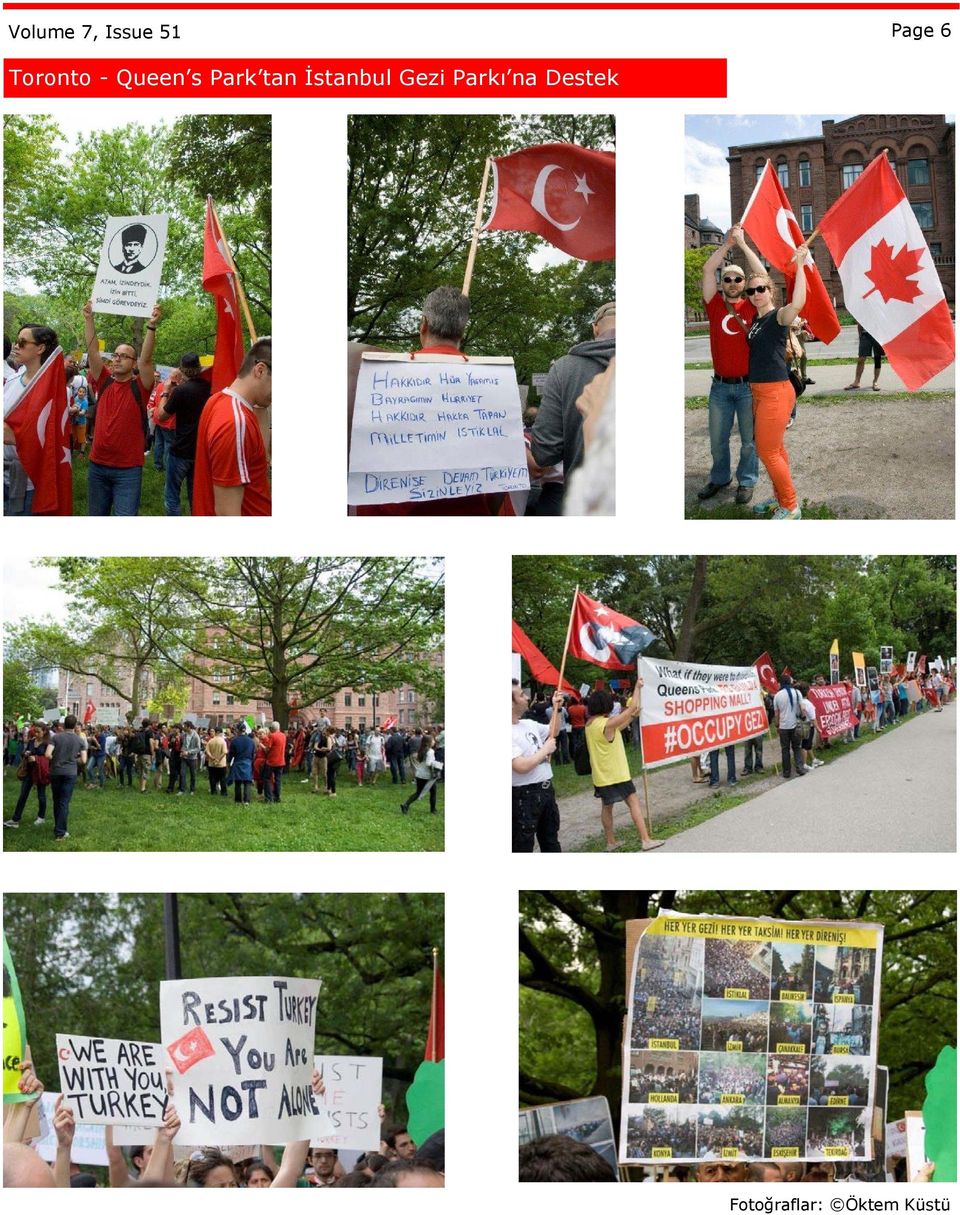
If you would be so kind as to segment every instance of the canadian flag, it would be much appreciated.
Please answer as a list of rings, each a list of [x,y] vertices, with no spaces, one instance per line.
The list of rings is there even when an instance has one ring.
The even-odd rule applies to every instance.
[[[574,257],[585,260],[607,260],[615,257],[615,154],[563,143],[553,143],[526,148],[510,155],[493,159],[493,208],[484,230],[523,230],[536,232],[545,240]]]
[[[788,301],[792,295],[795,278],[795,254],[804,237],[771,162],[768,160],[743,214],[742,225],[764,258],[785,275]],[[808,254],[805,266],[807,297],[802,313],[810,329],[821,342],[830,343],[840,332],[840,324],[812,255]]]
[[[775,694],[780,690],[780,685],[773,666],[771,657],[768,652],[764,652],[753,664],[757,672],[760,683],[765,690]]]
[[[819,228],[837,266],[842,281],[846,308],[883,348],[890,363],[910,391],[915,391],[954,361],[954,329],[939,277],[916,217],[885,154],[879,154],[820,220]]]
[[[14,433],[17,455],[34,487],[32,515],[72,515],[72,469],[69,434],[69,411],[62,349],[58,346],[48,357],[5,418],[5,423]]]
[[[635,670],[638,656],[656,636],[642,624],[613,610],[577,591],[572,617],[569,641],[569,653],[573,656],[607,669],[622,670]]]
[[[203,289],[213,295],[216,302],[217,328],[211,382],[211,392],[216,392],[230,385],[236,377],[244,357],[243,338],[235,277],[225,252],[226,245],[217,217],[212,198],[207,196],[202,279]]]

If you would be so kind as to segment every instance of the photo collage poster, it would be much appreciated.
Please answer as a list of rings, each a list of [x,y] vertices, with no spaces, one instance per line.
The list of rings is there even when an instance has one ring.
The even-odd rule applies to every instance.
[[[620,1162],[645,1164],[713,1160],[871,1160],[883,931],[879,924],[688,915],[663,911],[644,930],[629,961],[630,993],[624,1048]]]

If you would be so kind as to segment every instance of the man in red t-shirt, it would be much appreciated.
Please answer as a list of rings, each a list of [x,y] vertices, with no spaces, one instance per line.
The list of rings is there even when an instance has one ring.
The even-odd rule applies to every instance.
[[[88,471],[88,515],[93,516],[135,516],[139,513],[144,458],[148,436],[146,421],[148,398],[154,383],[153,355],[160,308],[155,305],[148,323],[139,357],[134,347],[126,343],[118,343],[108,370],[100,353],[92,302],[88,300],[83,309],[90,381],[97,399]]]
[[[279,722],[275,721],[271,723],[271,732],[267,737],[267,752],[265,760],[263,785],[265,802],[274,802],[279,804],[281,799],[281,779],[286,761],[286,749],[287,735],[281,731]]]
[[[703,302],[709,322],[710,348],[714,370],[709,397],[708,419],[712,464],[709,480],[696,494],[701,502],[710,498],[731,483],[730,433],[736,419],[740,436],[740,453],[737,469],[736,503],[749,503],[758,477],[758,460],[754,440],[752,395],[749,385],[749,350],[745,332],[756,316],[755,308],[744,295],[746,277],[742,266],[736,264],[722,265],[734,243],[739,247],[751,273],[765,273],[762,262],[746,245],[740,224],[734,226],[704,265],[702,282]],[[718,291],[717,272],[722,267]]]
[[[237,377],[229,387],[211,396],[202,410],[197,434],[192,509],[193,516],[207,515],[230,516],[272,515],[268,449],[272,392],[272,340],[267,336],[254,343],[241,365]]]
[[[419,333],[421,348],[411,356],[414,361],[419,357],[430,357],[438,355],[459,356],[465,360],[461,347],[469,315],[470,300],[455,287],[441,286],[431,292],[424,301]],[[404,502],[355,507],[357,516],[401,516],[498,515],[503,504],[505,495],[501,493],[469,495],[462,499],[422,503]],[[348,436],[352,431],[353,394],[350,395],[348,413]]]

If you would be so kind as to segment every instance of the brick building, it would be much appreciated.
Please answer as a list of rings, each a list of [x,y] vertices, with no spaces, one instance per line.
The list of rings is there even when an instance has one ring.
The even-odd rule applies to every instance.
[[[100,720],[112,720],[114,709],[117,714],[116,720],[121,724],[126,724],[128,714],[132,707],[130,701],[122,697],[95,677],[88,678],[59,669],[58,674],[58,706],[77,716],[82,720],[88,701],[92,700],[98,711],[107,710],[106,714],[101,716]],[[135,716],[139,715],[145,703],[152,698],[154,691],[154,680],[151,672],[145,672],[141,679],[141,703]],[[123,673],[117,683],[129,683],[129,673]]]
[[[879,153],[885,149],[925,236],[951,308],[955,302],[955,126],[942,115],[859,115],[846,120],[824,120],[819,134],[767,143],[729,147],[731,215],[739,219],[768,158],[771,162],[789,199],[802,232],[810,234],[826,211]],[[843,303],[842,284],[823,240],[816,240],[811,249],[830,296],[838,306]]]
[[[723,239],[723,233],[711,220],[700,215],[700,199],[698,194],[686,194],[685,199],[684,210],[685,232],[685,249],[698,248],[707,245],[719,245]]]

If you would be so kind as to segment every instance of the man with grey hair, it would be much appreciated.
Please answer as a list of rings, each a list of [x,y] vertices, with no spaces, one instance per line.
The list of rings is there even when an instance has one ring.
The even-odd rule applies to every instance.
[[[612,301],[598,307],[591,318],[592,339],[577,344],[552,364],[543,387],[540,407],[530,437],[528,460],[531,475],[536,476],[545,468],[563,463],[564,481],[548,481],[543,485],[536,509],[537,515],[561,515],[567,483],[572,472],[584,460],[583,417],[575,404],[589,382],[605,371],[616,352],[616,304]]]
[[[419,334],[421,348],[411,356],[414,360],[422,357],[428,359],[435,356],[464,356],[461,348],[469,315],[470,301],[457,287],[441,286],[430,292],[423,302]],[[500,493],[470,495],[462,499],[425,502],[405,502],[355,507],[357,516],[470,515],[497,515],[503,502],[504,495]]]

